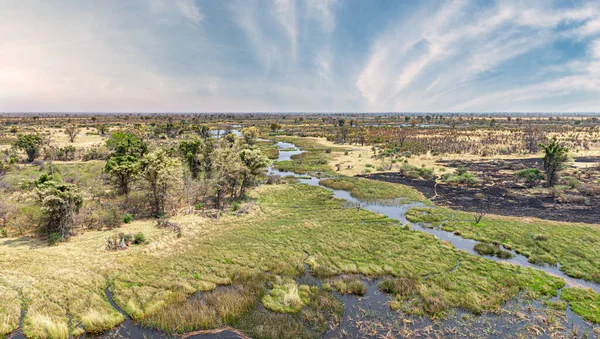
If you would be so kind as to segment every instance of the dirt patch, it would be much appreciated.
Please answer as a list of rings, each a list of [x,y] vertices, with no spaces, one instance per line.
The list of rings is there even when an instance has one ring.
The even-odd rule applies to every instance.
[[[514,180],[508,181],[502,173],[493,172],[484,174],[493,179],[494,185],[483,185],[474,187],[452,186],[437,183],[433,180],[420,180],[407,178],[397,173],[381,173],[359,176],[371,179],[402,184],[413,187],[421,192],[428,198],[438,205],[469,212],[483,212],[491,214],[510,216],[534,217],[542,219],[558,221],[590,223],[600,224],[600,197],[587,197],[588,202],[584,204],[558,202],[550,195],[541,193],[533,194],[522,186],[514,182]]]

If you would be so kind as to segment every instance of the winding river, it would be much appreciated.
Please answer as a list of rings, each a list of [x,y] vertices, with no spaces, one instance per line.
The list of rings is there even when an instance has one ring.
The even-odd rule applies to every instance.
[[[356,337],[361,335],[357,324],[360,317],[371,313],[376,314],[385,322],[398,321],[398,317],[389,308],[388,303],[390,296],[380,293],[377,288],[379,280],[365,280],[367,287],[367,294],[363,297],[336,294],[344,305],[344,315],[339,326],[325,334],[326,339],[344,336]],[[352,197],[349,192],[323,187],[333,192],[334,196],[373,212],[398,220],[404,224],[410,224],[412,229],[428,233],[453,244],[455,248],[480,256],[472,247],[478,242],[473,240],[462,238],[439,228],[430,228],[411,223],[406,218],[406,213],[409,209],[425,205],[421,203],[399,204],[395,201],[365,202]],[[98,337],[105,338],[176,338],[182,336],[170,336],[153,329],[145,328],[134,323],[114,302],[110,292],[107,288],[106,293],[109,303],[126,317],[126,321],[118,327]],[[518,265],[542,270],[549,274],[560,277],[565,280],[567,286],[582,287],[588,287],[600,293],[600,286],[592,282],[570,277],[560,271],[558,267],[548,266],[539,266],[529,263],[526,257],[513,252],[514,257],[510,259],[501,259],[496,257],[484,256],[488,259],[500,262],[508,262]],[[475,325],[479,323],[484,324],[493,322],[501,332],[496,335],[488,336],[501,338],[511,334],[515,327],[515,319],[505,319],[500,316],[484,314],[477,319]],[[291,160],[293,156],[303,153],[298,147],[291,143],[277,142],[277,146],[280,150],[277,161]],[[294,176],[302,183],[313,186],[319,186],[320,179],[313,176],[299,175],[292,172],[283,172],[271,167],[268,171],[269,175]],[[233,329],[224,329],[217,332],[186,335],[185,338],[241,338]],[[589,330],[592,326],[576,315],[567,307],[565,325],[572,327],[585,328]],[[419,317],[411,320],[412,327],[433,328],[448,325],[448,321],[437,325],[426,317]],[[299,283],[303,283],[320,285],[320,281],[311,276],[307,266],[304,277],[297,278]],[[451,326],[461,327],[460,317],[456,316],[449,321]],[[538,301],[529,302],[528,307],[543,308],[542,303]],[[22,333],[18,331],[9,338],[23,338]],[[466,315],[464,311],[458,310],[458,315]],[[520,301],[511,301],[514,305]],[[398,329],[402,328],[402,324],[398,324]]]

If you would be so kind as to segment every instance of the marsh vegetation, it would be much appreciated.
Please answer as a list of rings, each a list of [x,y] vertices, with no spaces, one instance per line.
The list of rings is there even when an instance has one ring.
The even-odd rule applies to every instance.
[[[469,327],[487,317],[502,319],[492,331],[513,335],[566,335],[575,328],[582,330],[575,335],[598,335],[600,297],[596,291],[571,282],[599,283],[600,232],[597,225],[500,216],[492,211],[478,211],[479,221],[471,213],[440,206],[409,186],[344,175],[340,160],[355,156],[376,172],[396,172],[413,180],[435,180],[438,184],[476,189],[486,180],[467,166],[457,168],[441,161],[432,167],[417,162],[416,143],[432,152],[444,139],[424,142],[422,134],[437,140],[432,131],[451,130],[480,136],[492,126],[480,119],[430,118],[429,127],[394,117],[219,115],[162,116],[134,115],[3,117],[0,210],[0,335],[7,335],[20,328],[25,336],[35,338],[63,338],[91,333],[102,334],[124,323],[174,335],[209,334],[224,330],[243,337],[280,338],[423,334],[429,325],[445,336],[465,334],[484,335]],[[526,185],[525,190],[557,190],[573,170],[559,145],[580,149],[577,141],[557,134],[565,126],[546,120],[534,125],[537,133],[524,139],[545,142],[547,166],[514,177]],[[480,242],[471,253],[424,231],[429,227]],[[553,188],[542,187],[546,167],[557,169]],[[573,281],[556,276],[542,265],[556,266]],[[525,256],[532,266],[506,261],[514,255]],[[370,315],[353,308],[366,303],[375,311]],[[529,315],[521,317],[519,306],[529,303]],[[497,117],[493,129],[507,134]],[[563,191],[582,189],[575,183]],[[514,152],[530,154],[527,146]],[[587,122],[576,128],[591,128]]]

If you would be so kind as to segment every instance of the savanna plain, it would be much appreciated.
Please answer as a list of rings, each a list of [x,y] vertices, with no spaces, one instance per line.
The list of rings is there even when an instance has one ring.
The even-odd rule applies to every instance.
[[[391,337],[516,338],[595,338],[600,336],[600,123],[594,115],[524,114],[104,114],[40,114],[8,114],[0,116],[0,338],[67,338],[71,337],[132,338],[300,338]]]

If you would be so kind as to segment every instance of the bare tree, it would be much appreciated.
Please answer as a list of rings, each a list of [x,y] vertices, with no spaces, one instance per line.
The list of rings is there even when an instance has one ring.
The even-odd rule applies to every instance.
[[[407,128],[399,127],[396,132],[396,139],[398,143],[400,148],[402,148],[405,142],[410,135],[410,131]]]
[[[481,224],[480,223],[481,221],[485,215],[485,212],[481,211],[477,211],[473,217],[474,217],[474,221],[475,225]]]
[[[545,136],[543,132],[537,127],[536,127],[529,121],[526,126],[524,130],[524,146],[527,152],[532,153],[536,153],[539,149],[539,144],[545,142]]]
[[[69,137],[69,141],[72,143],[73,143],[76,137],[81,131],[82,130],[78,127],[74,125],[68,125],[65,129],[65,134]]]

